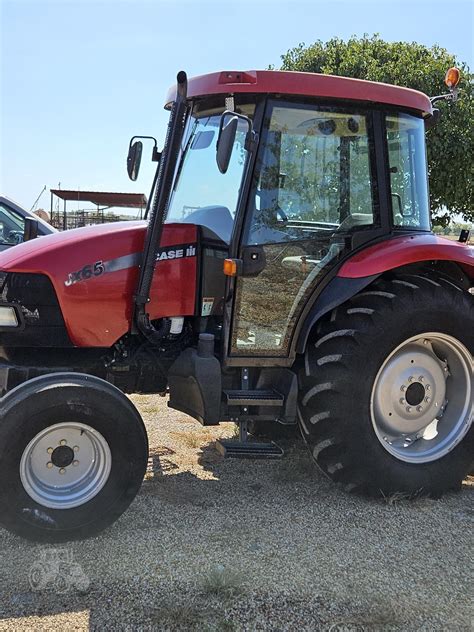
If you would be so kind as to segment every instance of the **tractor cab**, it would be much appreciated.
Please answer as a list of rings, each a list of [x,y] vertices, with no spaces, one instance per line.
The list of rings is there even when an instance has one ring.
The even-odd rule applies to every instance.
[[[337,77],[297,73],[264,71],[253,73],[217,73],[189,81],[181,123],[180,144],[170,180],[170,194],[162,221],[167,224],[185,223],[199,226],[223,245],[228,253],[227,281],[221,274],[219,297],[200,296],[202,302],[215,299],[224,318],[224,296],[234,303],[225,323],[216,321],[225,334],[222,352],[227,364],[239,365],[247,357],[276,358],[285,365],[294,355],[298,326],[306,304],[335,276],[342,263],[359,249],[394,235],[430,232],[430,224],[425,143],[425,121],[433,117],[429,97],[409,89]],[[172,91],[169,96],[170,104],[177,95]]]

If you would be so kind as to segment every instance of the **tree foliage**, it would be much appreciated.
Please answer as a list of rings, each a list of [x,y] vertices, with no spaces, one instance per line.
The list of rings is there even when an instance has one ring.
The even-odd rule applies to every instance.
[[[473,77],[466,64],[458,60],[444,49],[436,45],[430,48],[415,42],[386,42],[377,35],[371,37],[365,35],[361,38],[352,37],[346,42],[338,38],[334,38],[325,43],[318,41],[311,45],[300,44],[283,55],[281,69],[329,74],[358,78],[404,86],[419,90],[431,96],[446,93],[444,78],[447,69],[454,65],[461,69],[460,96],[456,103],[442,101],[435,105],[441,110],[441,121],[427,133],[427,141],[430,184],[430,196],[431,208],[437,223],[446,223],[455,213],[461,213],[466,220],[474,222],[474,102]]]

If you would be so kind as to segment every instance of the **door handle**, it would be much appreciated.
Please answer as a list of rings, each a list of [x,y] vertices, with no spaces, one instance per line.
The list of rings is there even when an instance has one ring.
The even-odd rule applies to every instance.
[[[262,272],[266,265],[266,259],[265,252],[262,246],[257,245],[255,246],[246,246],[242,248],[242,253],[241,255],[242,263],[240,276],[254,277],[259,275]]]

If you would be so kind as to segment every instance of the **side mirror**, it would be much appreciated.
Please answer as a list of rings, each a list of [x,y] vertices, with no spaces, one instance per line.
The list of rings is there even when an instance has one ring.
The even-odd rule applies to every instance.
[[[136,181],[138,176],[141,160],[143,148],[143,143],[140,141],[136,141],[130,144],[127,159],[127,170],[129,178],[133,181]]]
[[[218,138],[216,148],[216,159],[219,170],[222,174],[226,173],[228,169],[237,132],[239,117],[230,113],[225,112],[221,118]]]
[[[24,227],[23,240],[24,242],[32,240],[38,238],[38,230],[39,224],[38,220],[32,218],[26,217],[24,220]]]

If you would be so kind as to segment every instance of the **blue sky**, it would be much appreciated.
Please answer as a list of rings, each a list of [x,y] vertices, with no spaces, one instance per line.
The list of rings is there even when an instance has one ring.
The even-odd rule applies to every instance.
[[[168,117],[162,108],[167,89],[174,81],[178,70],[185,69],[189,76],[217,70],[264,68],[272,63],[278,65],[282,54],[299,43],[378,32],[384,39],[414,41],[429,45],[440,44],[473,68],[474,4],[471,0],[352,1],[316,0],[309,2],[274,0],[241,0],[237,2],[201,2],[189,0],[122,1],[112,0],[51,1],[1,0],[1,137],[0,190],[29,209],[43,186],[99,190],[148,192],[152,178],[152,166],[144,153],[142,172],[137,183],[130,182],[126,174],[125,161],[129,138],[135,134],[155,135],[162,144]],[[39,205],[49,209],[49,194],[44,194]]]

